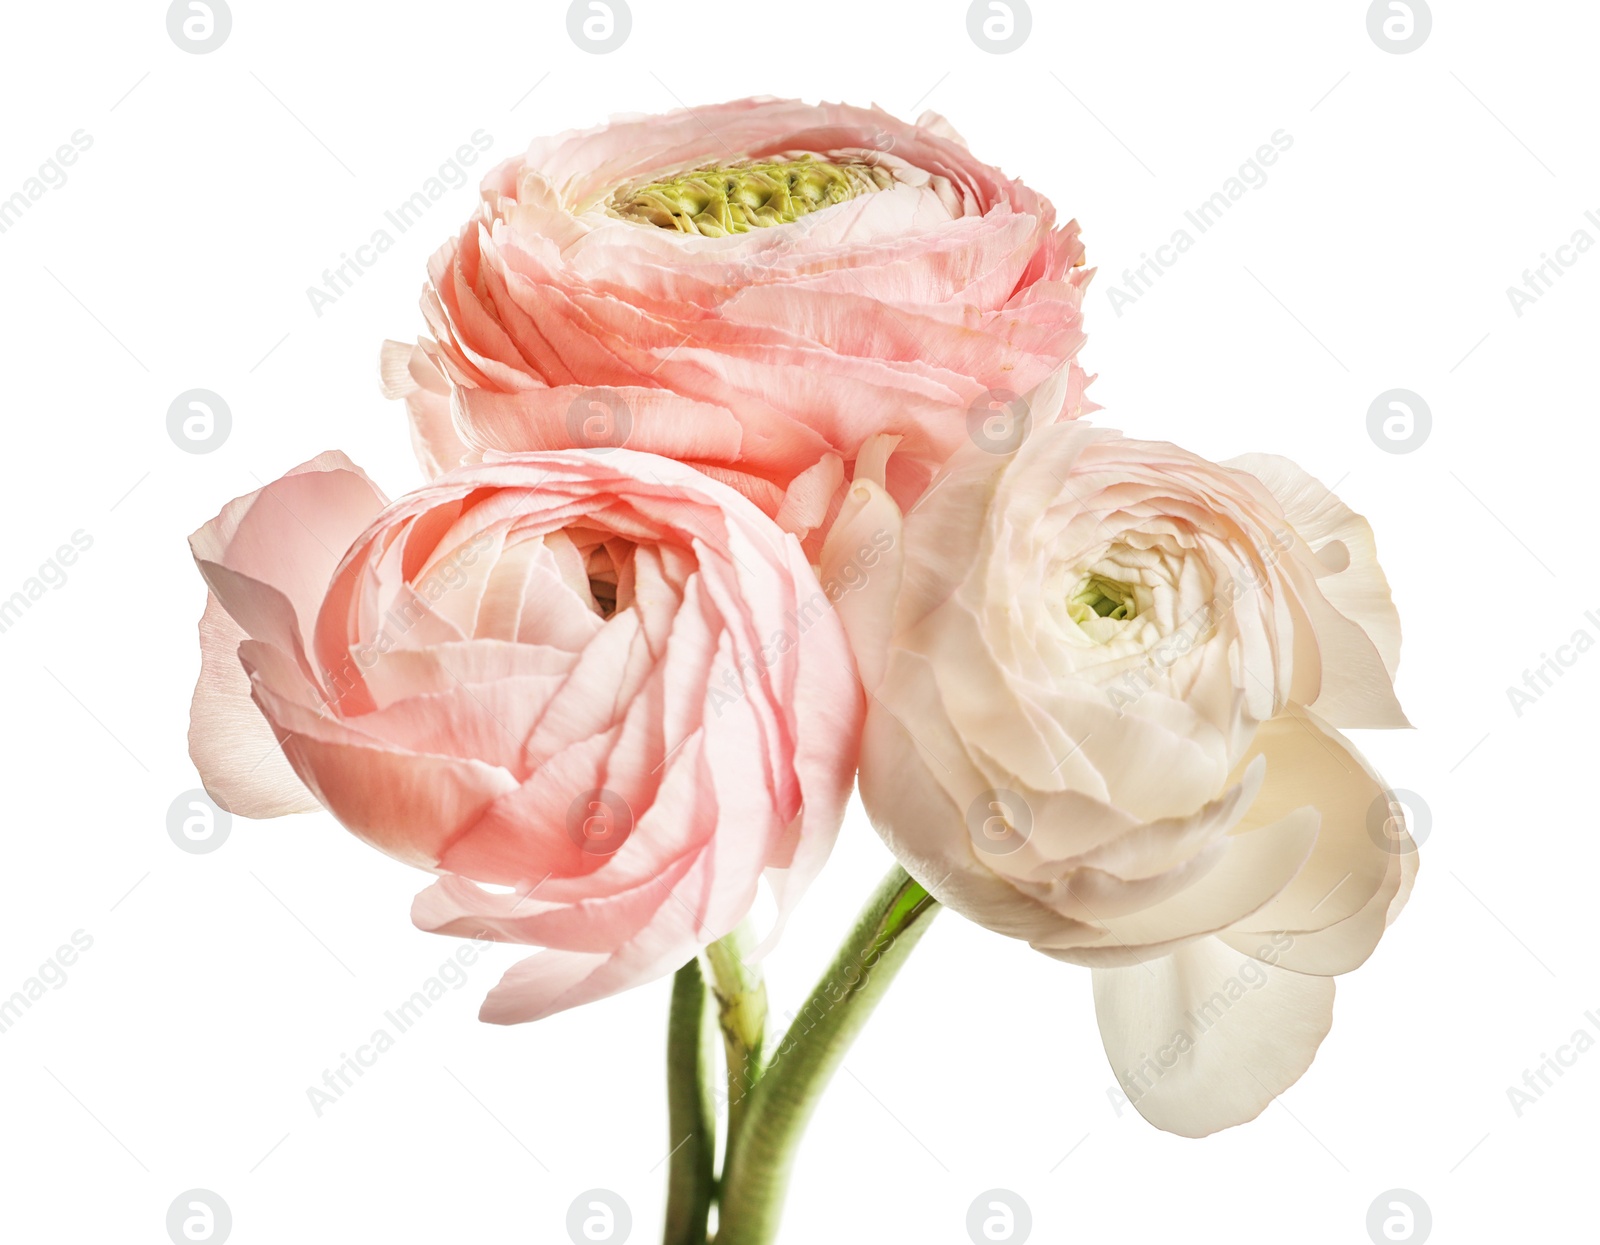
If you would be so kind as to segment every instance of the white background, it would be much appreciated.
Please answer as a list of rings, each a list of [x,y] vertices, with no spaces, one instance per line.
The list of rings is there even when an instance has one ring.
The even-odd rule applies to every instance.
[[[324,815],[245,823],[212,855],[180,853],[165,831],[168,804],[198,783],[184,744],[203,591],[183,538],[223,504],[325,448],[344,448],[394,495],[418,483],[399,409],[378,396],[378,343],[415,335],[425,259],[473,210],[474,186],[455,190],[319,318],[305,294],[479,128],[494,140],[472,179],[540,133],[761,92],[944,112],[981,156],[1028,180],[1082,222],[1092,265],[1087,363],[1104,422],[1218,457],[1257,449],[1291,455],[1372,519],[1406,627],[1400,695],[1418,729],[1360,740],[1393,785],[1419,793],[1433,819],[1412,904],[1364,969],[1340,981],[1335,1027],[1307,1076],[1255,1123],[1194,1143],[1114,1111],[1086,976],[944,914],[896,985],[818,1112],[795,1175],[784,1242],[963,1242],[973,1197],[1000,1186],[1028,1200],[1037,1242],[1365,1243],[1368,1205],[1396,1186],[1426,1199],[1439,1243],[1591,1239],[1600,1053],[1587,1053],[1518,1118],[1506,1092],[1597,1014],[1594,698],[1600,655],[1586,655],[1519,717],[1505,691],[1581,628],[1600,638],[1595,522],[1595,253],[1519,317],[1505,291],[1600,210],[1593,63],[1600,13],[1592,4],[1435,3],[1433,34],[1418,52],[1394,56],[1368,38],[1365,2],[1043,3],[1021,50],[992,56],[969,40],[963,0],[796,0],[723,6],[634,0],[631,38],[608,56],[579,50],[555,1],[361,4],[234,0],[232,34],[218,52],[193,56],[168,39],[163,2],[6,6],[0,198],[82,129],[94,145],[0,240],[5,460],[0,598],[18,589],[80,528],[94,544],[0,641],[5,697],[5,876],[0,997],[17,988],[80,928],[94,945],[0,1042],[5,1239],[162,1243],[173,1197],[198,1186],[227,1199],[237,1242],[559,1242],[573,1197],[605,1186],[632,1205],[635,1241],[658,1239],[667,1141],[661,1074],[666,982],[529,1027],[484,1027],[474,1011],[515,948],[496,952],[319,1119],[305,1093],[455,949],[410,927],[407,902],[426,879],[360,845]],[[767,966],[778,1013],[796,1006],[889,859],[856,807],[832,863]],[[1294,145],[1240,203],[1120,317],[1107,292],[1280,128]],[[188,455],[167,438],[168,403],[197,386],[227,399],[234,431],[215,453]],[[1434,414],[1428,442],[1397,456],[1368,438],[1369,403],[1396,386],[1420,393]]]

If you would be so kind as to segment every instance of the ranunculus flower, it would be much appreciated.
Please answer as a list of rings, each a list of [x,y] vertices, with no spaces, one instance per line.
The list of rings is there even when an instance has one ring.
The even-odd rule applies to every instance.
[[[828,855],[853,781],[863,702],[843,630],[796,542],[733,490],[668,460],[621,450],[600,454],[573,451],[505,457],[449,473],[393,504],[344,456],[330,452],[228,506],[190,539],[211,594],[201,626],[202,668],[193,708],[190,749],[210,794],[231,811],[256,818],[324,806],[351,831],[389,854],[441,876],[415,903],[414,920],[428,930],[551,947],[514,967],[484,1003],[485,1020],[529,1021],[671,972],[742,921],[765,875],[785,912]]]
[[[803,537],[824,524],[862,443],[876,433],[901,436],[888,487],[906,505],[990,409],[1071,364],[1068,418],[1085,410],[1083,373],[1072,363],[1082,343],[1083,252],[1075,223],[1059,227],[1049,201],[974,157],[946,121],[931,112],[913,126],[875,108],[756,99],[658,116],[621,118],[601,128],[541,140],[485,177],[480,212],[432,260],[421,306],[433,337],[384,347],[385,391],[407,399],[418,455],[430,475],[483,453],[618,444],[683,460],[740,489],[786,529]]]
[[[1081,422],[1038,427],[1015,454],[964,453],[903,523],[896,505],[869,479],[854,483],[824,555],[824,571],[867,530],[888,530],[903,555],[841,601],[870,694],[859,787],[870,816],[908,871],[948,907],[1057,959],[1090,967],[1104,1048],[1129,1099],[1159,1128],[1195,1137],[1251,1119],[1304,1072],[1330,1026],[1335,977],[1363,963],[1405,900],[1416,861],[1398,803],[1339,728],[1405,726],[1392,686],[1401,633],[1368,524],[1290,461],[1258,455],[1217,466],[1169,444],[1134,441]]]

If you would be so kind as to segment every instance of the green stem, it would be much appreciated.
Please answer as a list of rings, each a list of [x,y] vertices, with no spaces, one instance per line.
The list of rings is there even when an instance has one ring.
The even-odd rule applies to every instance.
[[[742,1130],[731,1142],[723,1174],[716,1245],[770,1245],[776,1238],[791,1169],[800,1139],[820,1096],[854,1040],[938,910],[938,903],[898,865],[888,874],[864,909],[829,969],[808,998],[747,1101]]]
[[[768,1011],[766,988],[759,968],[745,961],[754,946],[747,923],[705,949],[713,989],[718,1003],[719,1021],[724,1041],[728,1111],[726,1146],[731,1150],[741,1130],[749,1098],[762,1073]]]
[[[716,1118],[707,1075],[714,1042],[708,990],[697,958],[676,972],[669,1015],[667,1068],[670,1143],[674,1146],[669,1163],[669,1182],[664,1245],[706,1245],[709,1213],[715,1191]]]

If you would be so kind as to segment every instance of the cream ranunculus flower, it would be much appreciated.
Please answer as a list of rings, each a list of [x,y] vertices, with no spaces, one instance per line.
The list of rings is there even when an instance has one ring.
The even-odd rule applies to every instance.
[[[1170,444],[1133,441],[1100,427],[1043,422],[1014,454],[963,453],[906,516],[871,478],[892,446],[866,455],[824,552],[824,572],[867,531],[889,531],[898,555],[840,602],[870,695],[859,787],[872,820],[909,872],[948,907],[1057,959],[1091,967],[1102,1039],[1124,1092],[1151,1123],[1195,1137],[1252,1119],[1305,1071],[1330,1026],[1335,977],[1364,962],[1408,895],[1416,859],[1399,804],[1339,728],[1406,726],[1392,687],[1400,630],[1368,524],[1292,462],[1258,455],[1217,466]]]

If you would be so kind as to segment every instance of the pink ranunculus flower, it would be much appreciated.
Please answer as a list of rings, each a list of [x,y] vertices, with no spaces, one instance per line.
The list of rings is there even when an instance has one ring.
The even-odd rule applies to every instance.
[[[508,1023],[535,1019],[671,972],[744,919],[766,877],[784,914],[829,854],[853,780],[864,701],[841,625],[796,542],[735,491],[675,462],[623,450],[503,456],[448,473],[393,504],[342,454],[327,453],[227,507],[190,539],[211,594],[201,625],[202,667],[193,707],[190,749],[209,793],[232,812],[258,818],[323,806],[357,836],[397,858],[441,875],[414,904],[421,928],[549,947],[513,968],[484,1003],[484,1019]]]
[[[731,484],[802,539],[824,525],[863,441],[882,432],[901,437],[888,486],[907,505],[970,430],[1054,372],[1067,368],[1072,388],[1063,417],[1084,413],[1081,300],[1087,280],[1076,222],[1060,226],[1047,199],[973,156],[949,124],[932,112],[910,125],[880,110],[765,98],[644,117],[541,140],[485,177],[480,211],[432,260],[422,303],[431,338],[385,345],[385,392],[407,400],[419,459],[430,475],[482,454],[622,443],[689,463]]]
[[[1401,631],[1368,523],[1291,461],[1259,454],[1217,465],[1170,444],[1132,440],[1083,422],[1039,426],[1013,454],[963,451],[915,509],[904,516],[875,480],[858,477],[823,552],[824,575],[869,531],[885,531],[895,556],[840,602],[870,697],[859,784],[868,815],[907,870],[947,906],[1054,959],[1089,967],[1103,1044],[1128,1101],[1161,1129],[1196,1137],[1252,1119],[1306,1070],[1331,1024],[1335,978],[1363,964],[1405,902],[1418,864],[1398,800],[1340,728],[1406,726],[1393,686]],[[881,470],[881,447],[862,456],[867,478]]]

